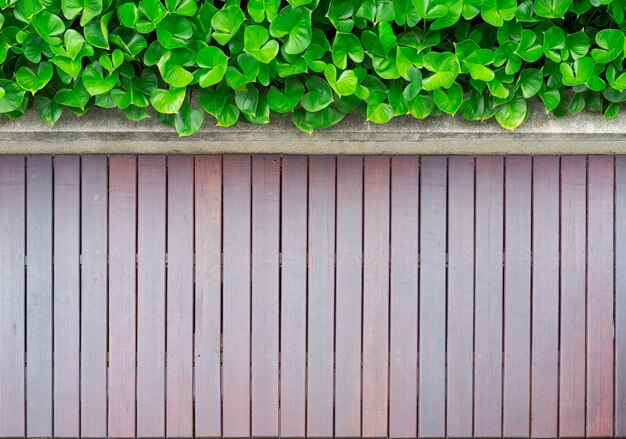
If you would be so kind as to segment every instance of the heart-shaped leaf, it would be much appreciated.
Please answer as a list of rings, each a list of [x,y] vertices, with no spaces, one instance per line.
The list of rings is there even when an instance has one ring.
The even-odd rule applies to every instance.
[[[244,50],[262,63],[266,64],[273,60],[278,53],[279,47],[278,43],[274,40],[270,40],[268,30],[261,26],[246,26],[244,34]]]
[[[152,105],[159,113],[170,114],[176,114],[179,110],[185,98],[186,92],[186,88],[171,88],[168,90],[158,89],[152,92],[150,96],[150,101]]]
[[[303,52],[311,42],[312,38],[311,15],[311,11],[303,7],[294,7],[290,5],[281,10],[279,14],[272,21],[270,27],[270,34],[276,38],[286,38],[284,49],[286,53],[291,55]]]
[[[98,95],[106,93],[114,88],[119,78],[118,72],[113,72],[108,76],[105,77],[103,71],[102,67],[98,62],[94,62],[85,68],[83,75],[83,84],[88,93],[92,96]]]
[[[312,76],[306,79],[305,84],[306,88],[308,91],[301,100],[301,104],[304,109],[310,112],[316,112],[325,108],[333,102],[333,97],[331,88],[328,83],[321,78],[316,76]]]
[[[0,87],[3,91],[2,95],[0,98],[0,113],[9,113],[19,108],[24,100],[25,92],[19,85],[12,81],[4,79],[0,79]]]
[[[239,7],[231,5],[217,12],[211,19],[211,25],[215,31],[212,34],[213,38],[221,45],[226,45],[235,35],[244,21],[245,17],[243,13]]]
[[[197,75],[199,80],[199,85],[202,87],[207,87],[219,83],[223,78],[227,68],[228,62],[228,58],[221,49],[213,46],[209,46],[202,49],[196,56],[196,62],[200,68]]]
[[[270,87],[267,97],[270,109],[279,113],[285,113],[293,110],[304,94],[304,86],[296,77],[290,77],[285,79],[285,85],[282,91],[275,86]]]
[[[53,66],[47,62],[43,62],[38,65],[36,73],[29,67],[24,66],[19,68],[15,75],[16,83],[23,89],[29,91],[34,95],[38,91],[42,89],[52,78],[53,74]]]
[[[463,92],[461,86],[455,82],[447,91],[447,92],[442,89],[436,89],[433,93],[433,99],[438,108],[439,108],[446,113],[453,115],[457,112],[461,105],[463,98]]]
[[[431,72],[433,72],[433,74],[423,80],[423,88],[428,91],[443,87],[444,88],[449,88],[456,79],[460,71],[460,67],[459,62],[455,54],[447,52],[441,53],[430,52],[424,56],[423,63],[425,68]]]

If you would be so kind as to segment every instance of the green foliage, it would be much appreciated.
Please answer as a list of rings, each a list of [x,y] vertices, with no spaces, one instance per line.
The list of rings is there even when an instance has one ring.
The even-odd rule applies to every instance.
[[[4,0],[0,17],[0,113],[14,119],[33,106],[47,123],[55,124],[65,109],[79,116],[94,106],[119,109],[132,121],[148,117],[151,106],[163,123],[174,126],[181,137],[195,133],[207,119],[225,128],[242,118],[254,124],[268,123],[272,113],[291,113],[294,125],[306,132],[333,126],[349,112],[359,112],[372,123],[385,123],[397,116],[408,115],[418,119],[445,114],[476,121],[493,118],[505,128],[514,130],[529,116],[529,99],[538,99],[556,116],[589,110],[614,118],[626,98],[625,34],[626,28],[626,0],[245,0]]]

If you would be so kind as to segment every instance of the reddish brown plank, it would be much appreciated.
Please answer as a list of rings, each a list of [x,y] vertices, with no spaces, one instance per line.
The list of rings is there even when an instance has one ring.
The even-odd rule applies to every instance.
[[[472,433],[473,376],[472,372],[473,358],[474,254],[474,158],[465,156],[449,157],[448,210],[448,276],[447,365],[447,434],[451,437],[470,437]]]
[[[308,283],[308,356],[307,383],[307,437],[333,437],[333,420],[334,316],[334,280],[335,222],[335,157],[327,156],[311,156],[309,160],[309,213],[308,236],[309,260]]]
[[[606,437],[613,435],[613,356],[613,286],[613,210],[614,156],[590,156],[588,164],[588,193],[587,282],[587,437]]]
[[[514,156],[505,158],[505,258],[504,289],[504,357],[503,396],[503,437],[523,437],[529,435],[530,398],[531,297],[531,223],[532,161],[530,157]]]
[[[615,170],[615,246],[615,282],[615,358],[615,436],[626,436],[626,304],[626,156],[620,154],[616,157]]]
[[[393,438],[402,438],[417,437],[417,366],[418,302],[418,249],[419,195],[419,157],[396,157],[391,158],[391,242],[390,256],[391,260],[390,273],[390,342],[389,401],[389,436]]]
[[[306,347],[306,309],[307,287],[306,283],[307,263],[307,157],[299,156],[284,156],[282,160],[281,243],[282,262],[281,269],[281,330],[280,411],[280,431],[282,437],[303,437],[305,433]]]
[[[166,433],[168,437],[191,437],[193,433],[193,380],[193,253],[193,208],[194,162],[192,156],[170,156],[167,160],[167,262],[166,355],[167,366],[166,371]]]
[[[107,221],[108,189],[107,156],[82,156],[81,161],[81,379],[81,432],[84,437],[98,438],[107,436]]]
[[[53,230],[52,225],[53,206],[52,197],[52,159],[48,156],[29,156],[26,160],[27,181],[26,186],[26,241],[27,245],[26,296],[26,338],[27,362],[26,399],[27,403],[26,434],[30,437],[52,437],[52,346],[53,342],[52,241]]]
[[[445,437],[445,394],[446,304],[446,230],[447,158],[440,156],[429,156],[421,158],[420,237],[419,311],[419,373],[418,432],[420,437]]]
[[[495,156],[481,156],[476,158],[475,243],[475,313],[474,336],[475,341],[474,366],[474,436],[479,437],[500,437],[502,428],[502,370],[503,280],[503,158]]]
[[[221,388],[220,375],[221,351],[220,319],[221,303],[221,235],[222,219],[221,215],[222,193],[222,156],[200,156],[195,158],[195,251],[196,255],[195,276],[195,364],[194,372],[195,398],[195,436],[200,437],[219,437],[221,433]]]
[[[225,156],[223,160],[223,216],[228,219],[223,224],[223,375],[222,379],[223,389],[223,435],[227,437],[248,437],[250,433],[250,298],[251,209],[251,165],[250,156]]]
[[[252,344],[252,435],[259,437],[279,437],[278,414],[278,365],[279,331],[279,268],[280,158],[276,156],[259,156],[253,156],[252,167]]]
[[[558,388],[559,286],[559,177],[560,169],[559,156],[544,156],[533,158],[533,264],[532,287],[533,294],[532,313],[532,355],[531,436],[536,437],[556,437],[558,432]]]
[[[559,433],[561,437],[585,437],[585,343],[586,291],[585,287],[586,273],[586,175],[587,171],[586,156],[566,156],[561,158],[561,279],[560,338]]]
[[[76,156],[56,156],[54,160],[54,401],[54,432],[57,437],[79,437],[80,410],[80,268],[80,158]]]
[[[135,395],[136,301],[135,281],[136,223],[136,158],[132,156],[111,156],[109,161],[109,352],[108,399],[109,403],[108,416],[108,436],[118,438],[135,437]]]
[[[164,156],[138,156],[137,256],[137,437],[161,437],[165,435],[165,290],[166,204],[166,160]]]
[[[361,433],[361,313],[354,311],[362,309],[363,193],[363,158],[355,156],[342,156],[337,158],[337,206],[336,245],[337,249],[336,274],[336,315],[341,317],[335,322],[335,436],[340,437],[359,437]]]
[[[0,161],[0,243],[0,316],[0,437],[19,437],[25,435],[25,393],[24,364],[25,354],[24,350],[25,338],[25,257],[26,243],[25,226],[26,222],[25,211],[25,158],[20,156],[1,156]]]
[[[388,362],[389,340],[389,259],[390,197],[390,158],[367,156],[364,161],[364,223],[363,306],[363,386],[362,437],[387,437],[388,427]]]

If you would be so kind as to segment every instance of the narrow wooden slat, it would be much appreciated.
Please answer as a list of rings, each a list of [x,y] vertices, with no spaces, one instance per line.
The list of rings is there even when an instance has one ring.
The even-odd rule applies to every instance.
[[[387,437],[388,427],[388,361],[389,339],[389,264],[390,192],[390,163],[388,157],[377,157],[367,156],[364,161],[364,226],[363,305],[363,390],[362,437]]]
[[[614,158],[610,156],[590,156],[588,166],[588,226],[587,246],[588,252],[587,271],[587,433],[587,437],[605,437],[613,435],[613,418],[614,398],[613,387],[614,365],[613,340],[614,336],[613,319],[613,209]]]
[[[166,205],[166,160],[164,156],[139,156],[138,161],[137,257],[137,437],[161,437],[165,435],[165,289]]]
[[[533,296],[532,311],[532,356],[531,435],[535,437],[556,438],[558,431],[558,395],[559,281],[559,178],[560,168],[559,157],[551,156],[533,158],[533,263],[532,286]]]
[[[80,357],[80,211],[80,158],[76,156],[59,156],[54,158],[54,401],[54,432],[56,437],[78,437],[80,433]]]
[[[223,387],[223,435],[227,437],[248,437],[250,433],[250,298],[251,207],[251,167],[250,156],[224,156],[223,161],[223,216],[228,219],[223,223],[223,373],[222,381]]]
[[[308,340],[307,399],[307,436],[319,438],[333,436],[333,414],[334,298],[335,204],[335,158],[330,156],[311,156],[309,160],[309,212],[308,237],[309,259],[308,284]]]
[[[196,255],[195,278],[195,366],[194,370],[195,400],[195,437],[219,437],[221,433],[221,385],[220,378],[221,348],[220,321],[221,303],[221,235],[222,219],[221,215],[222,193],[222,156],[200,156],[195,158],[195,251]]]
[[[505,259],[504,290],[504,358],[503,397],[503,436],[508,437],[524,437],[529,435],[530,397],[531,296],[531,205],[532,157],[506,157],[505,194]],[[558,209],[558,191],[556,205]]]
[[[616,175],[615,200],[615,271],[615,326],[615,411],[616,415],[615,424],[615,436],[626,436],[626,304],[626,156],[620,154],[616,158],[615,171]]]
[[[306,349],[306,309],[307,287],[306,283],[307,265],[307,157],[299,156],[283,156],[282,169],[281,238],[282,266],[281,273],[281,345],[280,349],[281,361],[280,386],[280,431],[282,437],[303,437],[305,433]]]
[[[339,437],[359,437],[361,433],[361,313],[354,310],[361,310],[362,305],[363,195],[363,158],[354,156],[342,156],[337,158],[337,206],[336,245],[337,249],[336,274],[336,316],[342,316],[335,321],[335,359],[336,363],[335,382],[335,435]]]
[[[393,438],[406,438],[417,437],[417,371],[418,297],[418,249],[419,197],[419,157],[402,157],[396,156],[391,158],[391,244],[390,255],[391,259],[390,276],[390,316],[389,427],[389,436]]]
[[[20,156],[1,156],[0,161],[0,437],[19,437],[25,435],[25,381],[24,377],[25,311],[25,270],[24,264],[26,236],[25,231],[25,159]]]
[[[82,156],[81,161],[81,375],[81,432],[83,437],[92,438],[107,437],[107,234],[108,174],[106,156]]]
[[[280,157],[269,156],[254,156],[252,163],[252,346],[252,435],[258,437],[279,437],[278,412],[278,360],[279,338],[279,245],[280,185]]]
[[[474,363],[474,436],[479,437],[500,437],[502,426],[502,350],[503,300],[502,294],[503,282],[503,158],[494,156],[481,156],[476,159],[475,241],[475,311],[474,334],[475,344]]]
[[[419,373],[418,432],[420,437],[445,437],[445,384],[446,368],[445,363],[446,341],[446,226],[447,158],[439,156],[430,156],[421,158],[420,240],[419,309]]]
[[[586,273],[586,178],[587,169],[586,156],[567,156],[561,158],[561,278],[560,366],[559,431],[561,437],[585,437],[585,343],[586,291],[585,287]]]
[[[474,157],[459,156],[449,158],[448,215],[448,269],[447,362],[448,366],[447,377],[447,434],[451,437],[472,437],[473,376],[472,372],[473,358],[474,259]]]
[[[27,362],[26,399],[27,403],[26,434],[30,437],[52,437],[52,346],[53,342],[52,239],[53,232],[52,223],[53,208],[52,193],[52,159],[48,156],[28,156],[26,162],[27,181],[26,186],[26,234],[27,250],[26,293],[26,338]]]
[[[166,375],[166,433],[168,437],[190,437],[193,433],[193,380],[193,306],[194,302],[193,291],[193,206],[194,164],[192,156],[170,156],[167,160],[167,256],[166,359],[167,364]]]
[[[135,437],[135,401],[136,295],[135,287],[136,217],[136,158],[132,156],[111,156],[109,162],[109,348],[109,367],[108,386],[109,390],[108,435],[115,438]]]

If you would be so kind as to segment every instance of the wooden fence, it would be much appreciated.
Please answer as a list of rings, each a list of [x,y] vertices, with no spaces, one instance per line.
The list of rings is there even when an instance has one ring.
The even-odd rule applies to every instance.
[[[137,437],[378,437],[601,437],[626,435],[626,156],[490,157],[218,156],[128,156],[0,156],[0,437],[124,438]]]

